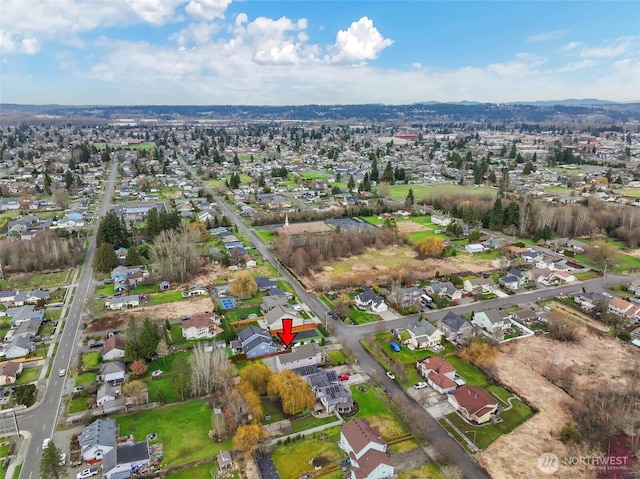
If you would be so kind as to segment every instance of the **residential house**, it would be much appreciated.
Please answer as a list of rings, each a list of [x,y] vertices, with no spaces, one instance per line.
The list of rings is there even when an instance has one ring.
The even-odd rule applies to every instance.
[[[456,371],[454,367],[444,359],[440,357],[430,357],[419,361],[416,364],[418,371],[427,381],[429,385],[441,394],[448,394],[457,388],[458,384],[455,382],[456,378]]]
[[[422,296],[423,292],[420,288],[414,287],[402,287],[394,289],[387,299],[394,303],[400,307],[407,307],[415,304],[419,304]]]
[[[484,252],[484,248],[482,244],[466,244],[464,248],[465,252],[472,254],[475,254]]]
[[[23,363],[11,361],[7,361],[0,365],[0,386],[5,385],[11,384],[15,383],[23,369]]]
[[[263,297],[260,307],[262,313],[264,314],[270,311],[274,308],[278,306],[284,306],[288,305],[289,299],[284,295],[275,295],[273,296],[269,296]]]
[[[145,441],[126,444],[118,445],[104,455],[102,475],[103,479],[127,479],[140,469],[150,464],[149,444]]]
[[[36,290],[29,291],[22,293],[16,294],[14,301],[15,306],[22,306],[26,304],[38,304],[38,302],[47,303],[50,299],[50,295],[48,291],[36,289]]]
[[[127,276],[140,272],[142,272],[145,277],[149,275],[148,271],[144,270],[139,267],[129,267],[121,265],[112,269],[110,275],[111,279],[115,282],[117,280],[126,280]]]
[[[220,326],[221,318],[214,313],[198,313],[183,321],[181,325],[182,329],[182,335],[185,339],[189,340],[213,338],[223,333],[223,331]]]
[[[579,293],[574,296],[574,302],[579,305],[581,309],[588,312],[593,310],[599,302],[606,301],[610,301],[600,293],[588,293]]]
[[[427,321],[423,320],[411,325],[405,329],[406,335],[401,333],[402,342],[411,349],[436,349],[441,348],[441,340],[444,335],[442,331]]]
[[[276,368],[278,372],[286,369],[291,370],[306,366],[314,366],[324,364],[326,361],[326,354],[322,351],[317,343],[306,343],[298,346],[291,350],[290,352],[276,356]]]
[[[14,327],[18,326],[21,322],[26,321],[33,319],[43,320],[45,311],[44,308],[37,309],[32,305],[24,305],[24,306],[9,308],[5,312],[8,317],[12,319],[12,326]]]
[[[530,323],[538,321],[538,315],[537,311],[530,309],[522,309],[509,314],[510,319],[520,323]]]
[[[9,290],[5,291],[0,291],[0,303],[14,303],[15,298],[18,293],[18,291],[14,290]]]
[[[8,344],[4,345],[3,349],[4,357],[7,359],[13,359],[18,358],[25,357],[35,350],[35,346],[33,342],[29,339],[21,337],[17,337],[12,339]]]
[[[195,284],[190,286],[189,286],[187,290],[182,293],[183,298],[184,297],[194,297],[198,296],[207,295],[209,292],[206,286],[205,286],[201,284]]]
[[[108,402],[114,401],[120,396],[121,392],[121,388],[119,385],[115,385],[109,382],[100,384],[97,390],[96,399],[96,405],[101,407],[107,405]]]
[[[527,263],[536,263],[542,260],[544,256],[540,251],[534,250],[530,249],[530,250],[524,252],[520,255],[523,261]]]
[[[634,304],[630,302],[618,297],[614,297],[609,301],[608,308],[609,311],[614,314],[621,317],[632,317],[634,312],[638,308]]]
[[[354,406],[354,402],[349,390],[341,384],[335,371],[321,369],[316,365],[300,366],[292,370],[307,382],[319,401],[319,405],[313,408],[317,411],[323,410],[328,413],[337,412],[341,414],[345,414],[351,412]]]
[[[469,292],[475,295],[495,293],[496,289],[495,281],[490,277],[485,278],[476,278],[464,280],[463,286],[465,291]]]
[[[233,468],[233,464],[232,459],[230,452],[224,450],[220,450],[220,451],[216,457],[216,460],[218,464],[218,473],[226,473],[230,472]]]
[[[552,279],[557,279],[565,283],[575,282],[577,279],[575,276],[570,273],[566,271],[557,271],[557,270],[552,273],[551,278]]]
[[[283,321],[286,319],[292,319],[292,329],[300,328],[304,323],[304,319],[299,312],[295,310],[291,307],[278,305],[274,307],[265,314],[264,315],[262,320],[258,320],[260,325],[271,332],[272,334],[278,331],[283,331]]]
[[[356,296],[355,300],[357,308],[361,310],[370,311],[374,313],[378,313],[389,310],[385,302],[383,298],[377,294],[370,288],[367,286],[363,286],[363,291]]]
[[[452,219],[448,217],[443,215],[434,214],[432,215],[431,216],[431,223],[435,225],[445,226],[445,227],[451,224],[453,220]]]
[[[378,427],[372,427],[367,419],[353,418],[341,427],[339,446],[346,452],[351,464],[351,479],[380,479],[393,477],[395,470],[387,454],[387,443],[381,436]]]
[[[116,362],[111,362],[102,364],[99,371],[99,377],[101,381],[117,383],[118,382],[124,382],[126,373],[125,364],[122,362],[118,361]]]
[[[12,337],[22,337],[26,339],[31,339],[35,337],[38,333],[42,324],[42,320],[36,319],[30,319],[22,322],[12,331]]]
[[[125,295],[127,296],[114,297],[110,298],[109,301],[105,302],[105,307],[112,310],[117,310],[124,309],[128,307],[136,307],[140,305],[140,295]]]
[[[498,410],[498,401],[480,387],[476,386],[463,385],[448,395],[448,401],[454,408],[461,415],[468,421],[474,424],[482,424],[488,422]]]
[[[442,298],[446,298],[452,301],[458,300],[462,298],[462,292],[455,287],[452,282],[448,282],[432,281],[430,285],[425,288],[426,292],[431,295],[436,295]]]
[[[247,358],[253,358],[273,353],[277,351],[276,345],[268,331],[255,325],[250,325],[238,333],[238,342],[232,342],[232,348],[239,349],[244,352]]]
[[[114,448],[116,443],[116,421],[112,418],[107,418],[103,419],[97,419],[83,429],[78,438],[80,446],[83,461],[89,464],[94,464],[103,460],[105,454]]]
[[[500,310],[491,310],[487,311],[475,312],[471,321],[471,323],[480,327],[481,327],[490,333],[497,333],[505,330],[511,328],[511,323],[508,318],[508,315]]]
[[[499,282],[501,286],[512,291],[516,291],[528,283],[527,277],[524,271],[519,268],[511,268],[508,272],[506,276],[500,278]]]
[[[551,269],[545,268],[532,268],[526,272],[526,276],[529,281],[533,283],[539,283],[546,280],[552,273]]]
[[[125,354],[125,345],[126,341],[124,335],[114,334],[107,338],[100,352],[101,352],[102,360],[105,362],[124,358]]]
[[[437,326],[444,334],[447,340],[455,343],[464,341],[470,338],[473,332],[473,327],[470,323],[453,312],[449,311],[443,318],[437,321]]]

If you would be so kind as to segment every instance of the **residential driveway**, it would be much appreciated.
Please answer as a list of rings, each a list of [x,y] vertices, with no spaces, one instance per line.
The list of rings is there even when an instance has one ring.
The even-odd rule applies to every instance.
[[[495,292],[496,296],[500,298],[504,298],[509,297],[509,295],[503,291],[499,289],[496,289]]]
[[[401,315],[390,309],[389,310],[378,313],[378,316],[382,319],[380,320],[387,321],[397,319],[401,317]]]
[[[417,449],[396,455],[391,455],[391,461],[397,472],[415,468],[428,462],[429,458],[426,453],[422,448],[417,448]]]
[[[407,393],[416,400],[419,404],[423,406],[428,413],[437,420],[442,417],[454,411],[452,406],[448,402],[446,395],[441,394],[429,387],[417,390],[414,387],[407,389]]]

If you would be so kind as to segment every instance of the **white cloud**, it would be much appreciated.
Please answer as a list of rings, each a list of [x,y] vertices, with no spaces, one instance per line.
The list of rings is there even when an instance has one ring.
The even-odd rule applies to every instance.
[[[527,42],[532,43],[536,43],[545,42],[558,39],[565,35],[567,31],[561,30],[557,30],[555,31],[545,32],[537,34],[532,35],[527,38]]]
[[[580,52],[580,56],[583,58],[613,58],[621,56],[629,51],[634,43],[633,39],[628,37],[624,38],[621,38],[598,47],[585,47]],[[638,48],[637,41],[635,47]]]
[[[581,42],[579,42],[573,41],[563,46],[563,50],[573,50],[581,46],[582,45]]]
[[[213,34],[220,30],[220,25],[213,23],[198,22],[194,23],[191,23],[170,38],[173,39],[181,46],[193,43],[199,45],[209,43]]]
[[[359,64],[367,60],[371,60],[377,58],[381,51],[393,43],[392,39],[385,39],[374,26],[372,20],[365,16],[354,22],[350,26],[346,31],[340,30],[337,35],[331,58],[331,62],[341,63]]]
[[[224,14],[228,6],[233,0],[191,0],[185,8],[186,12],[193,17],[204,20],[210,21],[216,18],[224,18]]]
[[[185,0],[125,0],[125,2],[138,17],[145,22],[155,25],[162,25],[171,19],[174,15],[175,9]]]

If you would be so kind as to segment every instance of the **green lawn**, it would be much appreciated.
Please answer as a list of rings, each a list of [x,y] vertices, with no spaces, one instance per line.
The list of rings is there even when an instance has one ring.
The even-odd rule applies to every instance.
[[[398,479],[438,479],[441,477],[440,474],[441,469],[438,463],[434,462],[430,462],[427,464],[421,465],[413,468],[402,471],[398,473]]]
[[[56,321],[60,319],[62,313],[62,309],[61,308],[57,308],[53,309],[54,308],[48,308],[50,309],[46,309],[45,316],[45,317],[54,321]]]
[[[145,284],[139,283],[135,288],[130,291],[130,294],[147,294],[156,293],[160,292],[160,286],[157,284]]]
[[[251,314],[255,314],[259,316],[263,316],[259,306],[243,309],[226,311],[224,314],[230,323],[238,320]]]
[[[352,306],[349,306],[349,311],[348,318],[356,324],[364,324],[370,322],[374,322],[378,320],[378,317],[374,314],[363,311],[357,309]]]
[[[267,243],[271,243],[273,240],[273,236],[270,231],[267,230],[263,228],[254,228],[254,231],[257,235],[263,242]]]
[[[326,173],[315,171],[303,171],[305,172],[300,172],[298,173],[301,179],[306,180],[312,180],[325,179],[329,177],[330,175]]]
[[[178,358],[183,357],[188,359],[191,354],[191,351],[184,351],[179,353],[166,356],[166,358],[158,359],[148,364],[148,368],[146,372],[141,377],[150,377],[152,372],[158,369],[162,370],[165,374],[169,374],[173,372],[175,362]],[[182,329],[173,324],[171,332],[175,329],[179,330]]]
[[[217,462],[213,460],[213,462],[204,464],[191,468],[186,469],[179,472],[174,473],[166,475],[166,479],[210,479],[215,478],[218,469]]]
[[[42,367],[38,366],[39,367],[34,367],[24,368],[22,372],[16,382],[19,384],[24,384],[32,382],[37,380],[40,374]]]
[[[159,402],[160,390],[164,391],[164,401],[166,404],[179,402],[181,399],[173,384],[170,376],[167,377],[163,376],[161,377],[152,379],[145,382],[147,388],[149,393],[149,400],[152,402]]]
[[[71,414],[80,412],[88,410],[88,402],[89,396],[84,391],[79,397],[71,399],[68,406],[68,413]]]
[[[187,463],[217,454],[222,449],[229,450],[233,447],[231,438],[222,443],[214,443],[208,437],[208,433],[211,428],[211,410],[201,399],[124,416],[115,417],[120,430],[120,435],[133,434],[136,441],[144,441],[149,433],[157,433],[157,438],[155,442],[162,442],[165,456],[163,463],[165,467]]]
[[[359,405],[359,411],[357,416],[361,418],[366,418],[372,416],[389,414],[388,406],[375,394],[372,383],[365,383],[363,385],[366,391],[360,391],[358,388],[359,385],[353,385],[350,387],[354,401]]]
[[[581,272],[573,273],[577,280],[582,281],[587,281],[593,279],[599,278],[600,276],[599,274],[593,271],[583,271],[585,272]]]
[[[98,288],[97,288],[95,293],[96,297],[99,297],[104,295],[107,296],[112,296],[114,293],[114,285],[112,284],[108,284]]]
[[[171,302],[180,301],[183,299],[181,291],[170,291],[168,292],[158,293],[149,296],[149,302],[152,304],[159,304]]]
[[[312,416],[310,416],[300,419],[292,420],[292,425],[294,432],[299,432],[303,431],[326,424],[336,421],[338,419],[334,416],[331,416],[323,418],[316,418]]]
[[[46,289],[48,288],[52,288],[66,284],[69,271],[60,271],[51,273],[31,274],[18,277],[9,277],[8,282],[8,286],[19,291],[27,291],[38,288]]]
[[[327,352],[330,361],[333,366],[345,364],[347,362],[346,358],[342,352],[341,350],[331,350]]]
[[[101,363],[101,356],[99,351],[92,351],[83,354],[81,361],[82,367],[86,370],[93,370],[99,368]]]
[[[640,198],[640,188],[623,188],[621,189],[617,189],[613,191],[618,194],[635,198]]]
[[[640,270],[640,258],[623,253],[619,253],[616,259],[616,265],[612,268],[608,268],[607,271],[613,274],[621,274],[628,270],[633,270],[637,271]],[[586,254],[575,255],[576,260],[581,262],[590,266],[595,266],[593,262],[590,260]],[[601,266],[597,268],[602,269]]]
[[[412,189],[416,200],[428,199],[437,196],[475,195],[476,196],[486,195],[494,198],[497,193],[497,189],[493,188],[472,188],[465,186],[454,184],[449,184],[440,183],[436,184],[416,184],[406,185],[402,184],[389,186],[389,195],[393,200],[400,201],[404,201],[408,195],[409,189]]]
[[[10,443],[9,442],[1,444],[0,447],[0,457],[6,457],[10,447]]]
[[[468,385],[481,386],[486,386],[487,382],[484,373],[474,366],[461,359],[456,356],[448,356],[446,359],[456,370],[459,375],[463,377]]]
[[[476,444],[476,446],[482,450],[486,449],[490,444],[503,434],[509,433],[535,414],[526,404],[518,400],[512,400],[513,407],[505,411],[501,414],[502,422],[497,423],[484,426],[472,426],[467,423],[456,413],[452,413],[446,416],[466,437]],[[475,436],[471,431],[475,431]]]
[[[272,455],[274,463],[281,478],[296,478],[304,471],[313,471],[313,466],[308,463],[313,459],[321,456],[332,462],[337,461],[343,456],[337,444],[339,437],[339,428],[335,427],[322,431],[326,436],[325,440],[316,439],[314,436],[308,436],[301,440],[298,440],[286,445],[281,445],[277,446]]]
[[[85,385],[96,381],[96,377],[97,377],[96,373],[86,372],[88,373],[83,373],[78,375],[76,378],[75,382],[76,386]]]

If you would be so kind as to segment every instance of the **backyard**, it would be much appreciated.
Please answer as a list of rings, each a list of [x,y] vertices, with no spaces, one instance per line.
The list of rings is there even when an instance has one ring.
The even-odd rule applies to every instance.
[[[285,445],[278,445],[272,455],[272,458],[281,478],[295,478],[305,471],[313,471],[314,467],[309,463],[314,459],[321,460],[323,464],[328,465],[336,462],[344,456],[337,444],[339,437],[339,427],[335,427],[323,431],[321,435],[322,439],[315,437],[320,435],[312,435]],[[342,477],[341,474],[335,477]],[[321,476],[324,478],[331,476]]]
[[[19,291],[28,291],[39,288],[44,289],[54,288],[66,284],[68,280],[69,274],[72,270],[65,271],[61,271],[48,273],[30,274],[12,274],[8,280],[3,281],[2,289],[15,289]]]
[[[202,399],[191,401],[124,416],[117,416],[116,420],[121,435],[132,433],[136,441],[144,441],[150,433],[157,433],[156,439],[152,442],[162,442],[165,456],[162,464],[166,467],[191,462],[219,453],[220,449],[228,450],[232,449],[232,439],[219,443],[212,442],[208,437],[208,433],[211,427],[211,410]]]

